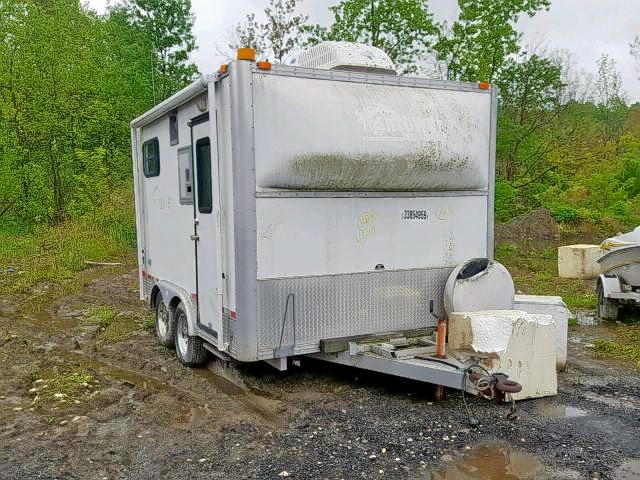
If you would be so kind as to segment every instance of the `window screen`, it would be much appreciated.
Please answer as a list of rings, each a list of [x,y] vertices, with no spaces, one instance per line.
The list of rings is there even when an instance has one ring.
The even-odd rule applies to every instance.
[[[197,191],[198,209],[200,213],[212,213],[212,188],[210,144],[209,137],[200,139],[196,143],[197,180]]]
[[[180,202],[182,204],[192,204],[193,200],[193,188],[192,171],[191,150],[191,146],[187,147],[181,148],[178,151],[178,167]]]
[[[177,112],[170,113],[169,120],[170,144],[171,145],[175,145],[179,143],[178,121],[177,120]]]
[[[145,177],[154,177],[160,175],[160,166],[159,143],[158,138],[155,137],[144,142],[142,146],[143,162],[143,169]]]

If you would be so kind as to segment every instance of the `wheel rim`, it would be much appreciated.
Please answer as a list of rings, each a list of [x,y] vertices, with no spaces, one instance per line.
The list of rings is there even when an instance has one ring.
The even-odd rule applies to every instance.
[[[177,335],[176,335],[178,342],[177,341],[178,348],[182,357],[186,356],[187,351],[188,347],[188,328],[185,315],[181,312],[178,322]]]
[[[166,336],[168,329],[168,324],[169,318],[168,311],[164,303],[165,302],[160,301],[157,311],[157,323],[158,335],[163,338]]]

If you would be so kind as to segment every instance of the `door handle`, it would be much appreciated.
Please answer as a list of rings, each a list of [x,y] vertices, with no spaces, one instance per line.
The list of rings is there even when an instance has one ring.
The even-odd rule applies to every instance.
[[[192,236],[190,237],[192,241],[198,241],[200,239],[199,235],[195,234],[192,234],[194,235],[190,235]]]

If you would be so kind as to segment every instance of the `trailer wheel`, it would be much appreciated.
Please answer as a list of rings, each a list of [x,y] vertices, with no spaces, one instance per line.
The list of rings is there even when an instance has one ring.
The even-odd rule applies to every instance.
[[[598,282],[597,288],[598,300],[598,307],[597,311],[598,317],[604,320],[616,320],[618,316],[618,304],[616,301],[605,296],[603,286],[601,282]]]
[[[165,304],[161,297],[159,296],[156,301],[156,315],[155,326],[156,334],[161,344],[167,347],[173,347],[175,343],[175,320],[172,316],[170,311]]]
[[[187,366],[192,367],[201,365],[206,359],[207,352],[204,347],[202,339],[196,336],[190,336],[188,333],[188,322],[186,312],[183,305],[179,304],[175,309],[176,327],[175,340],[176,354],[181,363]]]

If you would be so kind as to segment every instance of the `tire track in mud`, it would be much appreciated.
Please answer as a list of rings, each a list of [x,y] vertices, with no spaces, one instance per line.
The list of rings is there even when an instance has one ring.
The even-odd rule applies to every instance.
[[[15,314],[8,316],[0,314],[0,319],[11,321],[5,325],[8,330],[14,331],[30,341],[36,343],[49,344],[48,352],[66,359],[78,362],[81,366],[95,369],[113,379],[124,380],[150,391],[171,393],[178,400],[184,402],[188,400],[197,404],[189,407],[216,404],[216,398],[170,383],[159,377],[140,372],[122,365],[122,359],[133,365],[138,364],[143,357],[133,355],[101,345],[99,354],[91,354],[81,349],[66,349],[55,341],[61,339],[69,342],[83,334],[72,331],[72,327],[78,325],[76,320],[63,319],[53,316],[47,309],[50,305],[40,309],[34,314],[26,314],[21,307],[33,299],[28,299],[20,304]],[[280,410],[278,402],[248,390],[229,379],[219,375],[205,367],[190,369],[194,376],[201,379],[214,388],[216,393],[224,396],[230,401],[231,405],[238,406],[267,426],[278,428],[284,425],[283,418],[274,411]],[[116,357],[119,361],[113,362]]]

